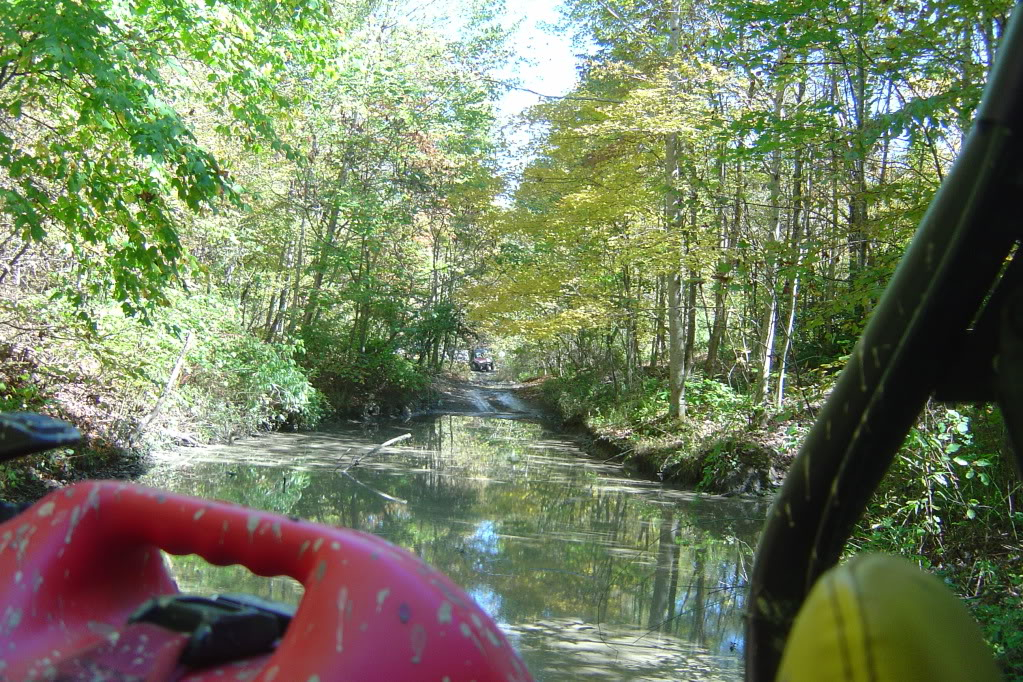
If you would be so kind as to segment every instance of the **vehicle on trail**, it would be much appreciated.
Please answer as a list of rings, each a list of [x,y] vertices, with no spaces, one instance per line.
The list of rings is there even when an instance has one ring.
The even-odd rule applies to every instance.
[[[477,348],[472,351],[470,363],[470,368],[474,371],[494,371],[495,365],[492,353],[487,348]]]

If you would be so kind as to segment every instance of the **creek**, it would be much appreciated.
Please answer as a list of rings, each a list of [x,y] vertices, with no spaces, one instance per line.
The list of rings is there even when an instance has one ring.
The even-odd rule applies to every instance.
[[[160,454],[142,483],[197,496],[229,500],[257,508],[372,532],[415,552],[456,580],[502,627],[538,680],[740,680],[746,575],[765,510],[762,503],[697,494],[630,478],[618,467],[585,457],[567,436],[519,415],[484,412],[425,416],[406,424],[348,425],[317,432],[270,435],[242,440],[229,446],[178,449]],[[167,557],[183,591],[202,593],[242,591],[293,604],[301,598],[301,586],[288,578],[260,578],[239,567],[213,567],[193,556]],[[404,432],[413,437],[366,457],[373,447]]]

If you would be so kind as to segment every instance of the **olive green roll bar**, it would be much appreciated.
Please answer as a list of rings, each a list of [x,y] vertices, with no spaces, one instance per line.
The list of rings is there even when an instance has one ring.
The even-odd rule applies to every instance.
[[[1023,13],[1015,10],[1007,28],[972,129],[953,168],[940,187],[834,389],[805,440],[772,507],[756,553],[747,607],[746,680],[761,682],[773,681],[793,619],[817,578],[838,561],[853,528],[929,397],[962,401],[999,401],[1016,451],[1023,451],[1023,266],[1016,244],[1023,234],[1023,20]]]

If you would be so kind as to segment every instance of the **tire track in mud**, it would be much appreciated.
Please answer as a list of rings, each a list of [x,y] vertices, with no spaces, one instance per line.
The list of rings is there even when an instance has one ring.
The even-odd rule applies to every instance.
[[[435,405],[419,414],[449,414],[473,416],[487,416],[516,419],[544,419],[550,417],[545,411],[520,398],[515,392],[523,386],[518,383],[487,378],[464,381],[442,378],[435,383],[435,389],[440,393]]]

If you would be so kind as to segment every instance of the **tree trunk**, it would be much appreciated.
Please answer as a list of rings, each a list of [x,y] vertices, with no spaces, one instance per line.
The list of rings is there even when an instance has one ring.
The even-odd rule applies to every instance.
[[[851,178],[851,184],[848,201],[849,217],[848,226],[849,276],[850,287],[856,288],[859,275],[867,265],[868,240],[867,233],[867,198],[866,161],[868,150],[866,139],[866,130],[868,119],[866,56],[861,38],[857,38],[855,51],[856,59],[850,90],[853,100],[854,128],[852,132],[851,166],[849,170]],[[859,10],[862,15],[864,9],[864,2],[860,0]]]
[[[719,273],[714,286],[714,319],[708,343],[708,354],[705,371],[708,376],[714,376],[718,370],[720,348],[727,332],[730,310],[727,305],[728,287],[733,277],[732,272],[738,264],[738,259],[730,253],[737,243],[742,225],[744,210],[744,175],[742,163],[737,161],[735,169],[736,180],[731,219],[727,221],[722,215],[721,243],[722,254],[718,266]],[[725,177],[724,164],[720,165],[720,174],[722,185]]]
[[[304,263],[305,237],[307,220],[305,215],[302,216],[300,227],[300,231],[298,243],[296,249],[296,256],[294,260],[291,309],[288,321],[287,330],[288,336],[293,335],[298,325],[300,319],[301,303],[301,288]]]
[[[188,331],[181,349],[163,390],[147,417],[140,423],[130,441],[134,443],[137,438],[141,438],[151,424],[158,416],[163,406],[177,383],[180,374],[183,368],[185,359],[192,342],[192,332]]]
[[[685,249],[685,236],[682,232],[684,217],[684,208],[681,202],[679,157],[680,143],[677,134],[669,133],[666,137],[665,172],[666,194],[665,198],[666,226],[671,241],[675,241],[673,233],[677,234],[682,250],[679,254],[679,262],[674,272],[668,274],[668,280],[669,372],[670,394],[669,417],[680,418],[685,415],[685,342],[684,307],[681,271],[681,256]],[[669,42],[671,55],[678,54],[680,25],[680,0],[673,0],[670,16],[670,31]],[[680,87],[676,75],[673,79],[673,87]]]
[[[805,251],[803,240],[804,233],[802,212],[803,204],[803,151],[797,148],[794,155],[792,179],[792,209],[788,245],[786,252],[792,260],[782,294],[787,297],[787,306],[781,331],[781,351],[778,357],[777,379],[774,402],[777,408],[781,408],[784,401],[785,381],[788,355],[792,344],[792,336],[794,332],[800,280],[800,272]],[[797,86],[796,101],[797,105],[802,101],[805,91],[805,79]]]
[[[669,416],[673,418],[680,418],[685,416],[686,409],[685,398],[685,334],[682,278],[680,272],[669,276],[668,299],[670,399],[669,406]]]
[[[727,291],[727,286],[724,282],[718,281],[713,288],[714,292],[714,317],[708,342],[707,357],[704,366],[704,372],[709,377],[716,376],[718,369],[718,358],[728,321],[729,311],[726,305]]]
[[[652,370],[658,366],[665,346],[665,319],[666,315],[665,304],[665,297],[667,286],[667,279],[664,275],[660,275],[656,278],[655,291],[655,310],[653,339],[651,344],[650,365]]]
[[[633,386],[635,379],[635,371],[638,364],[638,325],[636,308],[639,300],[638,291],[638,286],[634,284],[630,268],[627,264],[623,269],[622,277],[624,294],[623,301],[624,314],[626,322],[623,342],[625,346],[625,386]]]
[[[278,298],[277,296],[276,312],[273,316],[273,320],[266,334],[265,341],[269,343],[274,343],[282,332],[285,318],[288,308],[288,288],[285,286],[281,288]],[[273,307],[271,311],[273,314]]]
[[[761,405],[766,402],[769,390],[776,333],[776,326],[778,307],[777,277],[778,265],[777,261],[778,247],[781,241],[781,174],[782,152],[779,148],[772,152],[769,174],[770,212],[767,257],[764,267],[764,287],[765,297],[758,348],[759,356],[758,371],[753,397],[755,405]],[[777,121],[782,119],[785,91],[785,82],[780,77],[775,86],[773,109]],[[784,53],[779,53],[779,61],[784,61],[785,57]]]
[[[695,336],[697,317],[697,295],[700,282],[695,273],[690,272],[690,277],[686,284],[687,291],[686,302],[686,324],[683,360],[684,365],[682,378],[683,384],[693,364],[693,358],[695,347]]]
[[[333,245],[339,218],[340,210],[339,204],[335,202],[331,208],[327,219],[327,223],[320,247],[316,263],[313,266],[314,273],[312,286],[310,290],[303,317],[303,326],[308,327],[312,322],[319,303],[320,294],[323,286],[329,253]]]

